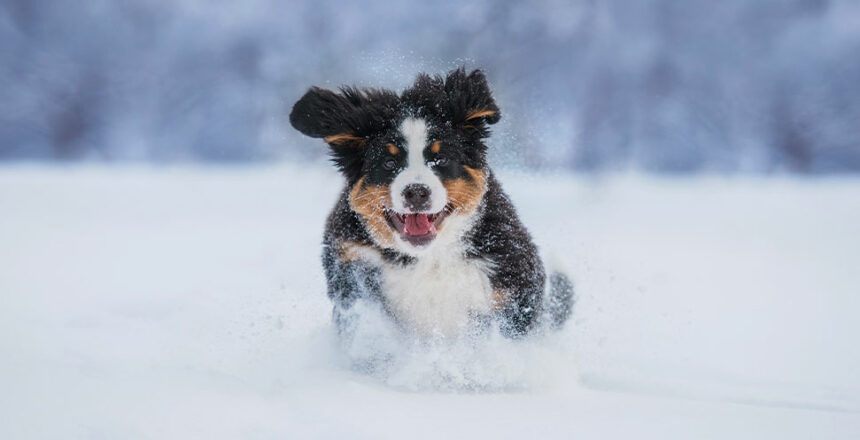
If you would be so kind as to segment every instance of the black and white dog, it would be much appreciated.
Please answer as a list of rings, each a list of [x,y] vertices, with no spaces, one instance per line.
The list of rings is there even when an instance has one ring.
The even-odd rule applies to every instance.
[[[489,125],[498,122],[501,115],[482,72],[457,69],[445,77],[420,75],[412,86],[399,95],[389,90],[342,88],[338,92],[312,87],[293,107],[289,122],[302,133],[328,142],[334,162],[346,179],[346,186],[328,218],[324,237],[323,264],[327,276],[328,294],[334,303],[334,317],[343,329],[346,313],[358,297],[378,300],[391,317],[404,328],[423,336],[453,337],[464,333],[479,323],[495,318],[506,336],[521,336],[542,321],[559,328],[571,313],[573,286],[562,273],[553,273],[547,278],[535,245],[487,163],[484,139],[489,136]]]

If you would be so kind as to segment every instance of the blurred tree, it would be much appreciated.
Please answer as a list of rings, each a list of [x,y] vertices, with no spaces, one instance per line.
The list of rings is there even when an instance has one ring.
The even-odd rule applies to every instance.
[[[404,87],[418,71],[442,72],[462,64],[487,69],[505,114],[494,141],[493,158],[507,164],[587,170],[635,168],[661,172],[790,170],[796,172],[859,171],[860,160],[860,4],[852,0],[641,0],[582,0],[399,2],[376,0],[353,4],[330,0],[298,1],[257,0],[212,4],[195,0],[102,1],[6,0],[0,10],[0,158],[60,159],[252,161],[281,157],[301,161],[321,157],[326,152],[289,129],[285,118],[294,99],[312,84],[334,87],[345,82],[390,87]]]

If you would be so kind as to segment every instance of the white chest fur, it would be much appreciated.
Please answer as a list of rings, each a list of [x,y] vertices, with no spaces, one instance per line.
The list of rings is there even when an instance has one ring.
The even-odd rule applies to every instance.
[[[385,262],[378,252],[368,247],[353,247],[349,253],[348,258],[360,260],[381,268],[381,291],[390,310],[400,322],[424,336],[437,336],[452,337],[463,333],[475,316],[488,314],[493,311],[493,290],[488,277],[494,269],[492,262],[465,258],[461,238],[474,222],[473,216],[453,213],[445,221],[444,226],[430,247],[419,251],[412,249],[398,238],[397,242],[401,251],[414,257],[415,261],[407,266]]]
[[[487,273],[489,268],[477,261],[464,259],[455,249],[449,249],[423,255],[414,264],[407,266],[385,266],[382,272],[382,290],[392,311],[403,323],[413,328],[421,334],[427,336],[439,335],[449,337],[462,333],[475,315],[489,313],[492,308],[492,290]]]

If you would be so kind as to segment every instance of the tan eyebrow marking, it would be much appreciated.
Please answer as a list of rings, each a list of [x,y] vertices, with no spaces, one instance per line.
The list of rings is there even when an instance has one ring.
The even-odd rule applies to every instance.
[[[441,146],[441,141],[435,141],[431,146],[431,152],[435,154],[440,152]]]
[[[397,147],[397,146],[391,143],[388,143],[387,146],[388,150],[391,155],[398,155],[400,151]]]
[[[479,110],[475,110],[467,114],[466,121],[468,121],[477,118],[495,115],[496,111],[488,109],[481,109]]]
[[[340,145],[347,145],[352,144],[356,146],[363,146],[365,142],[364,138],[356,136],[350,133],[341,133],[337,134],[324,137],[324,141],[331,144]]]

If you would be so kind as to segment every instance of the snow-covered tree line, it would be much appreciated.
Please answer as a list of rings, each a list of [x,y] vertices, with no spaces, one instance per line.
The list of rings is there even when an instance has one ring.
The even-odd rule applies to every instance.
[[[195,161],[305,160],[323,156],[324,150],[289,130],[285,117],[294,99],[311,84],[334,87],[343,83],[402,88],[417,71],[441,72],[462,64],[487,70],[502,107],[503,119],[494,142],[497,160],[531,166],[583,170],[630,169],[671,172],[704,171],[731,172],[827,172],[860,170],[860,4],[852,0],[622,0],[542,1],[480,0],[465,2],[345,2],[328,0],[216,2],[200,0],[98,1],[5,0],[0,9],[0,159]]]

